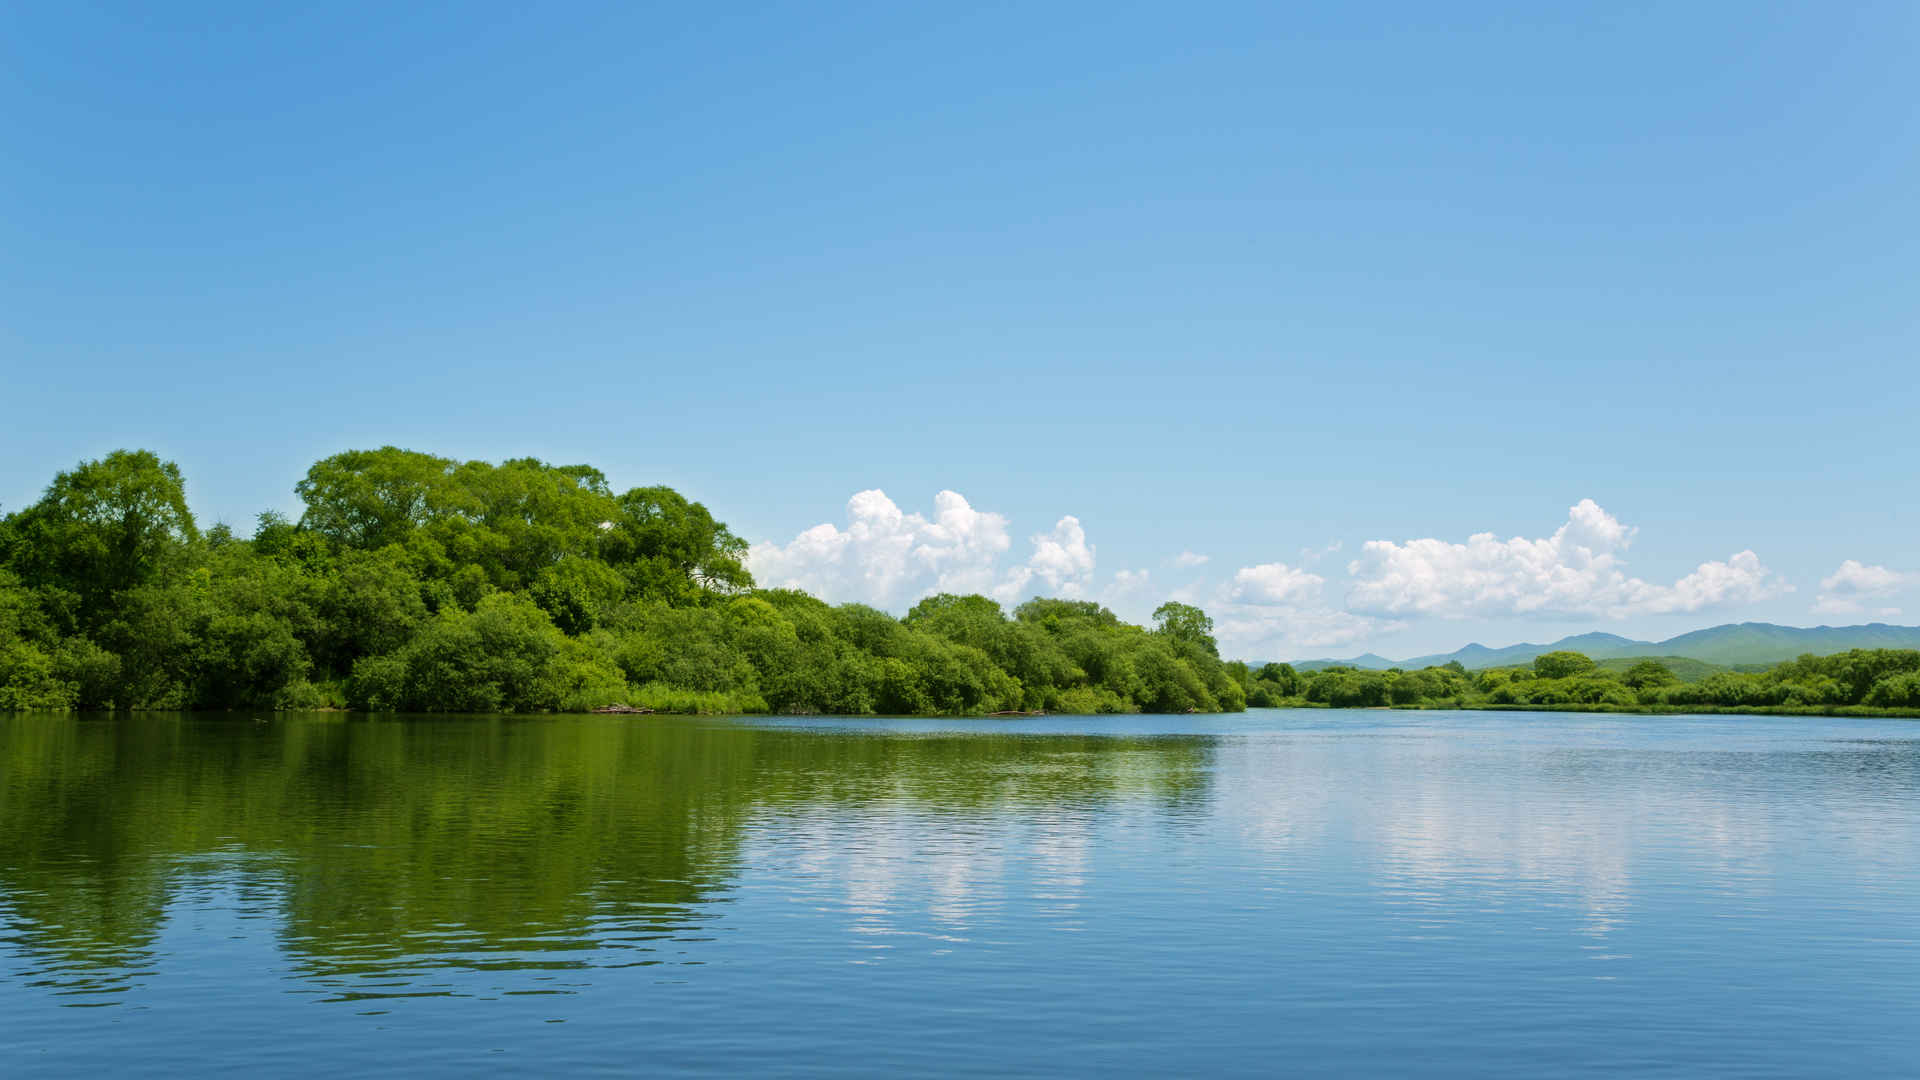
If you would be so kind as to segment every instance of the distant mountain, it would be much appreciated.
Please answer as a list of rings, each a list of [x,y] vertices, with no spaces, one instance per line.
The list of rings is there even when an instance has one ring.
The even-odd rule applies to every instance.
[[[1522,643],[1497,649],[1474,643],[1453,652],[1392,661],[1371,653],[1345,660],[1321,659],[1294,662],[1295,669],[1309,671],[1337,665],[1380,670],[1396,667],[1414,669],[1456,660],[1469,669],[1527,664],[1543,653],[1562,650],[1579,651],[1597,660],[1644,656],[1682,657],[1722,665],[1774,663],[1808,653],[1823,655],[1859,648],[1920,648],[1920,628],[1876,623],[1858,626],[1801,628],[1764,623],[1738,623],[1697,630],[1659,642],[1639,641],[1612,634],[1596,632],[1568,637],[1549,644]]]
[[[1626,672],[1639,662],[1650,659],[1660,663],[1682,682],[1689,683],[1698,682],[1717,672],[1740,670],[1765,669],[1768,665],[1763,664],[1734,666],[1715,664],[1691,658],[1673,656],[1655,657],[1642,656],[1602,659],[1597,661],[1598,668],[1618,675]]]
[[[1599,631],[1566,638],[1549,645],[1519,644],[1495,650],[1478,644],[1471,644],[1453,653],[1420,657],[1392,666],[1419,667],[1443,664],[1456,659],[1469,669],[1529,663],[1536,656],[1549,651],[1568,649],[1582,652],[1594,658],[1636,654],[1649,644]]]

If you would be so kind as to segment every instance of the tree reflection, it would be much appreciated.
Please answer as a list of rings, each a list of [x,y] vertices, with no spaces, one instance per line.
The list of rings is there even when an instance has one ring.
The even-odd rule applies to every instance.
[[[1208,781],[1209,738],[1070,735],[852,733],[710,721],[290,717],[267,722],[153,715],[116,720],[21,716],[0,721],[0,902],[9,950],[25,960],[25,981],[71,991],[109,992],[149,964],[169,908],[186,890],[213,882],[277,917],[282,949],[298,973],[351,997],[360,978],[407,971],[661,962],[721,917],[755,818],[896,803],[945,815],[1019,813],[1132,800],[1173,812],[1201,801]]]

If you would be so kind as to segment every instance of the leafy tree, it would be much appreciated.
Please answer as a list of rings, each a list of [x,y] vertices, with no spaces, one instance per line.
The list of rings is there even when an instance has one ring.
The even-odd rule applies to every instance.
[[[1674,684],[1679,681],[1672,671],[1659,661],[1649,659],[1637,662],[1621,676],[1621,682],[1628,687],[1636,689],[1646,689],[1657,688]]]
[[[324,631],[314,636],[312,651],[327,670],[345,675],[359,658],[394,651],[406,643],[429,615],[421,584],[400,547],[392,546],[375,551],[351,551],[341,557],[319,584],[316,607]]]
[[[1218,658],[1218,646],[1213,636],[1214,622],[1200,608],[1170,600],[1154,610],[1155,633],[1172,641],[1194,646],[1211,656]]]
[[[602,534],[601,556],[627,576],[636,595],[678,603],[691,602],[706,593],[729,595],[751,587],[752,579],[744,564],[747,544],[711,516],[705,507],[664,486],[632,489],[617,499],[618,511]]]
[[[1262,666],[1256,675],[1256,681],[1269,684],[1283,697],[1297,696],[1302,690],[1302,679],[1292,665],[1284,663],[1269,663]]]
[[[1876,706],[1920,707],[1920,671],[1909,670],[1896,674],[1889,675],[1875,682],[1864,699],[1865,704]]]
[[[1554,679],[1568,678],[1586,673],[1596,668],[1595,662],[1585,655],[1574,651],[1562,650],[1542,654],[1533,661],[1534,672],[1541,678]]]
[[[401,542],[431,519],[436,499],[445,493],[448,477],[455,464],[449,459],[388,446],[376,450],[340,452],[315,464],[294,488],[307,507],[300,524],[344,547],[370,549]]]
[[[0,709],[17,710],[50,709],[68,709],[76,704],[70,689],[58,676],[53,660],[45,651],[28,642],[0,640]]]
[[[51,605],[81,627],[95,626],[107,616],[112,596],[158,577],[199,534],[185,499],[184,482],[178,466],[147,451],[120,450],[57,475],[40,501],[10,523],[9,559],[26,582],[73,598]]]
[[[118,656],[83,637],[73,637],[62,640],[52,656],[54,676],[68,689],[71,706],[82,709],[103,709],[113,705],[122,681],[121,664]]]

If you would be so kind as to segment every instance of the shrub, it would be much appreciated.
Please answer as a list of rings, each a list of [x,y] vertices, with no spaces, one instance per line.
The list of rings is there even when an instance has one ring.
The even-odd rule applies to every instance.
[[[57,677],[53,659],[37,647],[25,642],[0,642],[0,709],[36,710],[40,709],[61,710],[72,708],[74,704],[72,688]]]
[[[1543,654],[1535,658],[1533,666],[1535,672],[1540,678],[1557,679],[1566,678],[1586,673],[1595,667],[1595,662],[1585,655],[1574,651],[1562,650]]]
[[[1920,672],[1909,671],[1888,676],[1874,683],[1865,700],[1865,704],[1879,706],[1920,707]]]
[[[121,664],[118,656],[83,637],[64,640],[53,654],[54,673],[56,677],[71,688],[74,706],[84,709],[98,709],[110,707],[121,678]]]

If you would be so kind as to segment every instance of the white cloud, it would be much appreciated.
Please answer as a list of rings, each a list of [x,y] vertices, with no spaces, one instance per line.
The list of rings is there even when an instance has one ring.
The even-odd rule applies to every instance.
[[[1134,570],[1123,569],[1116,572],[1112,581],[1105,592],[1109,598],[1119,598],[1129,596],[1145,589],[1150,585],[1150,574],[1146,569]]]
[[[1215,630],[1224,655],[1255,659],[1300,658],[1305,652],[1346,648],[1373,635],[1400,628],[1400,624],[1335,609],[1322,602],[1323,577],[1300,568],[1277,562],[1240,568],[1205,605],[1215,616]]]
[[[1403,629],[1405,622],[1378,619],[1323,606],[1306,608],[1231,603],[1219,606],[1214,628],[1224,656],[1254,660],[1305,659],[1307,650],[1347,650],[1374,636]]]
[[[1317,600],[1325,579],[1314,574],[1276,562],[1241,568],[1234,576],[1229,596],[1234,601],[1263,605],[1305,605]]]
[[[960,494],[946,489],[935,496],[933,517],[902,511],[882,490],[856,492],[848,501],[845,529],[826,522],[803,531],[786,545],[763,541],[750,547],[747,562],[757,581],[764,586],[799,588],[833,602],[855,601],[895,610],[935,592],[984,593],[1009,602],[1037,580],[1057,595],[1079,595],[1091,580],[1096,554],[1077,518],[1062,516],[1051,532],[1032,536],[1033,553],[1026,562],[1003,572],[999,563],[1012,546],[1006,516],[976,509]]]
[[[1844,561],[1834,574],[1822,579],[1821,586],[1824,592],[1841,595],[1862,596],[1883,596],[1892,594],[1915,580],[1918,575],[1893,570],[1881,565],[1867,565],[1851,559]]]
[[[1893,570],[1883,565],[1869,565],[1850,559],[1844,561],[1835,573],[1821,580],[1821,590],[1811,610],[1817,614],[1857,615],[1869,613],[1884,616],[1900,615],[1899,607],[1873,605],[1868,601],[1883,600],[1920,581],[1920,574]]]
[[[1173,560],[1176,567],[1189,568],[1205,565],[1209,560],[1209,556],[1185,550]]]
[[[1053,595],[1068,597],[1081,597],[1090,583],[1095,565],[1095,549],[1087,543],[1084,529],[1076,517],[1069,515],[1060,518],[1051,533],[1034,535],[1029,539],[1035,550],[1025,565],[1016,568],[999,584],[991,589],[992,596],[1004,603],[1011,603],[1029,594],[1031,580],[1039,578]]]
[[[1167,599],[1188,604],[1199,604],[1203,601],[1201,584],[1188,584],[1170,590],[1167,594]]]
[[[1325,557],[1339,552],[1343,546],[1343,541],[1335,540],[1321,548],[1304,548],[1300,549],[1301,560],[1303,564],[1313,564]]]
[[[1052,533],[1036,535],[1031,538],[1035,550],[1028,567],[1051,586],[1057,588],[1076,579],[1090,576],[1095,566],[1095,551],[1087,542],[1084,529],[1077,518],[1070,515],[1058,520]]]
[[[1704,562],[1692,573],[1680,579],[1670,588],[1651,587],[1635,610],[1655,613],[1688,612],[1723,609],[1754,603],[1793,589],[1763,565],[1753,550],[1743,550],[1725,561]]]
[[[1347,569],[1355,580],[1346,600],[1349,611],[1380,615],[1427,615],[1451,618],[1478,616],[1602,616],[1618,618],[1636,614],[1690,612],[1748,604],[1792,589],[1764,566],[1752,551],[1741,551],[1725,561],[1708,561],[1670,586],[1627,576],[1621,557],[1638,531],[1621,523],[1588,498],[1570,508],[1567,521],[1547,539],[1498,538],[1492,533],[1474,534],[1463,545],[1431,538],[1399,542],[1370,540]]]

